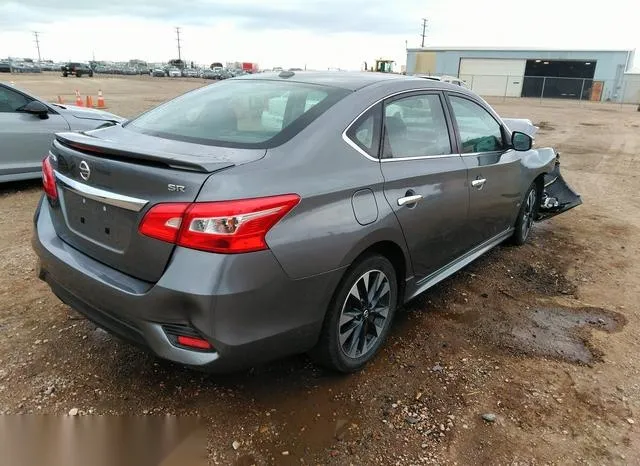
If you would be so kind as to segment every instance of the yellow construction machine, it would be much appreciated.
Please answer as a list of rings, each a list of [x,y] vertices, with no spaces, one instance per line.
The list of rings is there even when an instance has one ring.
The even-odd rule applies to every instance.
[[[364,62],[364,67],[365,71],[377,72],[386,73],[394,73],[393,67],[395,62],[394,60],[380,58],[375,60],[375,67],[368,68],[367,62]]]

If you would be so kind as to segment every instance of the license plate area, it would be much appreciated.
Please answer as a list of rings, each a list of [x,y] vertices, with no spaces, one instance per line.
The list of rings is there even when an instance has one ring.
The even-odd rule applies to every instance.
[[[83,196],[67,189],[62,188],[66,220],[69,227],[74,233],[108,248],[121,252],[125,250],[129,244],[131,232],[135,222],[135,213],[127,210],[100,202]]]

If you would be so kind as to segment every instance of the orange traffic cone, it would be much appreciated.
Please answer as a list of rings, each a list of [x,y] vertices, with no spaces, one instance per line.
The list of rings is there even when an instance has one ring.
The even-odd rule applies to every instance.
[[[64,104],[64,100],[62,99],[60,95],[58,95],[57,98],[57,103],[62,104]]]
[[[75,91],[76,95],[76,106],[84,107],[84,104],[82,100],[81,96],[78,90]]]
[[[89,108],[93,108],[93,104],[92,97],[89,95],[87,95],[86,98],[86,107]]]
[[[101,90],[99,90],[98,93],[97,105],[96,108],[101,109],[102,109],[106,108],[105,101]]]

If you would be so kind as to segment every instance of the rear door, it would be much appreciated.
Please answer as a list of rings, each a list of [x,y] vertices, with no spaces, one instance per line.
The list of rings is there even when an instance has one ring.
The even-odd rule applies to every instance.
[[[454,93],[448,93],[448,98],[457,132],[460,151],[468,171],[469,201],[469,218],[468,229],[470,242],[469,249],[505,231],[514,224],[520,203],[524,194],[521,190],[521,165],[520,154],[510,148],[507,139],[509,133],[484,105],[466,96]]]
[[[450,262],[461,254],[468,210],[467,169],[460,155],[455,153],[450,121],[444,109],[444,96],[438,92],[416,92],[397,96],[384,102],[383,109],[383,142],[381,150],[381,167],[385,182],[385,196],[396,215],[404,233],[411,256],[414,272],[418,280],[429,275]]]
[[[0,175],[11,175],[30,172],[37,173],[41,170],[41,162],[47,153],[55,132],[69,130],[69,125],[63,117],[51,110],[46,119],[42,119],[38,116],[20,111],[20,109],[33,100],[15,89],[0,84]]]

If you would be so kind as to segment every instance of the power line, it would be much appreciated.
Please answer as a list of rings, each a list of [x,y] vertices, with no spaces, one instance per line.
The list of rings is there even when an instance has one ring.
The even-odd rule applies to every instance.
[[[422,38],[421,47],[424,48],[425,44],[426,31],[427,23],[427,19],[423,18],[422,21],[422,32],[421,36]]]
[[[37,47],[38,57],[38,62],[41,62],[40,46],[39,41],[39,32],[35,31],[33,31],[34,36],[35,38],[35,42]]]
[[[175,27],[177,39],[178,58],[180,61],[181,59],[181,51],[180,38],[180,34],[181,28],[179,27]]]

